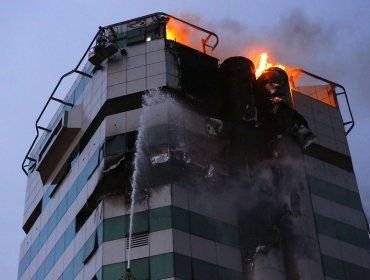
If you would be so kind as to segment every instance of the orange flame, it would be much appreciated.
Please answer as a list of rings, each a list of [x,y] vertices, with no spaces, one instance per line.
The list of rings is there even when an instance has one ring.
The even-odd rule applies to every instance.
[[[267,62],[268,56],[266,52],[259,54],[259,59],[260,57],[258,68],[257,67],[255,74],[257,79],[265,70],[266,70],[271,67],[278,67],[284,70],[285,70],[286,67],[282,65],[278,64],[273,65],[273,64]]]
[[[166,36],[167,40],[172,40],[178,42],[182,44],[187,44],[188,42],[188,33],[186,29],[181,26],[179,22],[172,18],[169,18],[166,25]]]

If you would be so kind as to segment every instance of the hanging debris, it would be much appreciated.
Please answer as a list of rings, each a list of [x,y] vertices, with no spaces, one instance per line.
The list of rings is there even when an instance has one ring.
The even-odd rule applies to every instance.
[[[170,158],[170,156],[168,144],[163,144],[151,148],[150,151],[150,161],[152,165],[162,164],[168,162]]]
[[[315,135],[310,131],[309,126],[304,117],[293,108],[293,102],[290,89],[288,76],[284,70],[278,67],[271,67],[262,73],[257,80],[258,121],[263,126],[267,136],[267,142],[273,141],[275,139],[280,139],[284,135],[291,135],[296,137],[303,148],[305,149],[317,139]],[[277,157],[277,152],[273,151],[273,156]]]
[[[206,121],[206,128],[207,134],[211,136],[215,136],[219,135],[222,131],[223,127],[223,123],[221,120],[213,118],[207,118]]]

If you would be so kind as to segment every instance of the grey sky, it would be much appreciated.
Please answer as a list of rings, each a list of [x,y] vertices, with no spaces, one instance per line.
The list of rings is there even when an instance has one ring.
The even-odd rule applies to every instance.
[[[0,139],[1,159],[0,163],[2,198],[0,216],[1,229],[0,236],[0,263],[1,279],[15,279],[17,274],[19,245],[24,236],[21,228],[26,182],[26,177],[21,170],[21,163],[35,135],[34,123],[48,97],[62,74],[72,69],[77,63],[100,25],[105,25],[159,11],[185,17],[195,17],[197,22],[217,33],[221,39],[220,56],[231,55],[242,55],[247,50],[257,46],[265,46],[279,62],[300,66],[307,70],[339,83],[346,87],[356,124],[348,138],[364,207],[370,214],[370,194],[368,178],[370,171],[369,141],[370,135],[370,67],[370,2],[366,0],[349,1],[343,0],[322,1],[251,0],[157,1],[117,1],[75,0],[55,1],[39,0],[23,1],[3,1],[0,11],[1,41],[0,50],[1,66],[0,101],[2,106],[0,121],[2,132]],[[61,91],[58,96],[63,96],[66,92]]]

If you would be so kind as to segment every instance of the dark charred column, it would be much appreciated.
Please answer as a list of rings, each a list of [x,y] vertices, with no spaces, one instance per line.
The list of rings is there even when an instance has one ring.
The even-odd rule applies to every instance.
[[[230,162],[231,170],[233,175],[239,174],[245,171],[245,159],[254,157],[246,154],[255,150],[250,147],[256,147],[257,143],[255,131],[256,112],[255,91],[255,71],[253,62],[243,57],[232,57],[225,60],[220,67],[218,75],[220,83],[220,89],[223,101],[223,110],[222,115],[230,134]]]
[[[294,126],[293,112],[288,77],[284,70],[276,67],[272,67],[265,71],[261,75],[257,80],[257,92],[258,116],[258,120],[263,130],[265,130],[267,139],[273,139],[276,135],[289,134]]]
[[[234,122],[238,122],[242,120],[249,121],[255,121],[255,70],[253,62],[243,57],[232,57],[225,60],[221,65],[219,69],[219,78],[221,82],[221,89],[223,97],[224,112],[224,116],[228,119]]]
[[[257,94],[258,116],[258,121],[263,131],[265,140],[268,146],[268,148],[274,157],[278,157],[281,152],[279,148],[280,144],[279,142],[283,135],[291,135],[295,136],[304,149],[305,148],[317,139],[311,132],[307,122],[302,115],[293,109],[293,102],[290,89],[288,76],[283,69],[276,67],[272,67],[261,74],[261,75],[257,80]]]

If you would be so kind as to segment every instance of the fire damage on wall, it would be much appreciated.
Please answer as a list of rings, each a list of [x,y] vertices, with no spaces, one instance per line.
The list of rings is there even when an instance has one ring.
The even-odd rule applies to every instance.
[[[314,220],[306,217],[313,214],[302,207],[309,205],[305,191],[305,177],[302,170],[302,151],[310,146],[316,139],[304,117],[294,109],[288,75],[281,67],[270,67],[259,73],[257,79],[254,63],[245,57],[229,57],[220,66],[217,59],[172,40],[166,40],[166,53],[175,62],[179,75],[179,85],[154,90],[144,93],[139,131],[110,137],[106,140],[101,152],[105,170],[100,173],[99,183],[87,205],[86,214],[106,196],[123,195],[129,204],[132,188],[133,160],[139,175],[137,179],[137,201],[148,198],[148,189],[165,184],[176,184],[191,191],[208,193],[210,197],[223,195],[233,202],[238,213],[239,240],[244,270],[248,279],[266,279],[262,275],[268,275],[276,279],[318,279],[315,271],[303,277],[305,264],[319,260],[316,236],[311,236]]]
[[[233,57],[226,59],[219,67],[217,59],[172,41],[167,41],[168,52],[176,58],[180,75],[180,84],[177,89],[165,88],[147,93],[143,98],[143,110],[141,118],[142,141],[137,141],[135,146],[131,136],[123,135],[114,136],[106,141],[104,154],[105,170],[101,175],[100,182],[96,191],[102,197],[109,195],[124,194],[129,201],[131,188],[132,164],[135,148],[143,150],[138,159],[139,179],[138,201],[145,198],[147,188],[171,183],[195,190],[202,186],[205,191],[217,195],[223,193],[227,187],[230,197],[235,189],[237,194],[233,199],[238,210],[240,245],[246,273],[250,279],[258,279],[261,268],[268,259],[278,267],[265,269],[276,270],[275,275],[276,279],[302,279],[299,265],[294,265],[302,259],[314,254],[309,240],[296,233],[294,227],[301,214],[301,206],[302,178],[296,174],[300,168],[300,155],[316,138],[310,130],[307,122],[293,107],[288,77],[284,70],[274,67],[267,69],[256,79],[253,61],[243,57]],[[287,148],[294,151],[293,155],[284,151]],[[155,121],[159,114],[163,117],[161,121]]]

